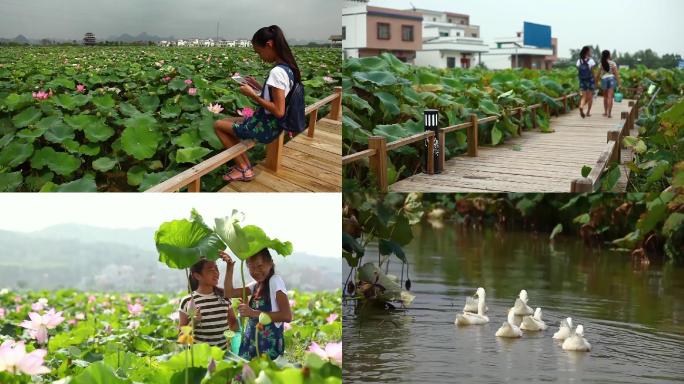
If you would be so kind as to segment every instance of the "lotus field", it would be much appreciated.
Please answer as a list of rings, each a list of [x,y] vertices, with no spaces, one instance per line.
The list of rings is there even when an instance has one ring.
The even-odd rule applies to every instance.
[[[482,145],[499,145],[518,134],[518,125],[525,130],[533,127],[531,113],[525,113],[522,119],[509,114],[510,109],[544,102],[549,105],[552,112],[562,111],[564,105],[553,99],[578,91],[577,69],[573,68],[544,71],[526,69],[493,71],[479,68],[471,69],[440,69],[410,66],[399,61],[396,57],[385,53],[380,56],[346,60],[343,65],[343,95],[344,155],[367,149],[368,137],[372,135],[383,136],[390,142],[424,131],[423,112],[426,108],[440,110],[440,127],[467,122],[473,113],[480,118],[497,115],[501,117],[497,122],[480,124],[478,142]],[[648,70],[640,68],[621,71],[624,87],[637,87],[662,86],[661,98],[673,101],[681,97],[684,84],[684,70]],[[389,183],[415,173],[420,167],[420,157],[415,147],[408,146],[389,152],[388,171]],[[357,162],[345,167],[345,188],[353,188],[369,184],[368,163]],[[458,131],[446,136],[445,155],[447,159],[465,152],[467,147],[465,131]],[[538,127],[543,132],[552,132],[545,109],[536,109]],[[594,104],[596,108],[603,108],[599,99]],[[648,101],[646,92],[642,101]],[[575,105],[580,100],[576,96]]]
[[[221,349],[204,344],[194,344],[190,338],[179,336],[177,311],[180,298],[185,294],[136,294],[84,293],[68,290],[23,293],[0,290],[0,383],[56,382],[67,383],[224,383],[341,383],[341,341],[342,328],[340,314],[341,303],[340,292],[324,292],[312,293],[290,292],[294,321],[285,325],[286,352],[283,359],[274,361],[256,358],[250,363],[236,358],[226,359]]]
[[[220,151],[223,147],[212,129],[214,120],[232,116],[249,116],[257,106],[238,92],[239,84],[229,79],[232,74],[252,75],[262,83],[270,66],[260,60],[250,48],[189,48],[127,47],[119,48],[97,47],[21,48],[5,47],[0,52],[0,191],[143,191]],[[294,48],[294,52],[301,70],[307,105],[330,94],[339,82],[341,57],[339,49]],[[223,168],[202,179],[202,190],[217,190],[223,183],[220,176]],[[249,154],[256,160],[263,158],[263,146],[259,146]]]

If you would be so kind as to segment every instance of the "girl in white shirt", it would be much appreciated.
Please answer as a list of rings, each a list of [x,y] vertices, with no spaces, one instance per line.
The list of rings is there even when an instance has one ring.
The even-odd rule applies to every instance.
[[[278,120],[284,118],[286,107],[286,98],[294,84],[301,81],[300,71],[282,30],[276,25],[258,29],[252,39],[252,45],[255,52],[266,62],[275,64],[271,70],[263,86],[252,77],[246,77],[248,84],[243,84],[240,88],[241,93],[255,101],[259,106],[253,116],[245,118],[230,118],[214,122],[214,128],[217,135],[226,148],[236,145],[240,140],[251,139],[267,145],[278,137],[282,131]],[[250,181],[254,176],[252,167],[246,154],[242,154],[235,159],[236,165],[232,167],[224,177],[225,181]]]
[[[255,334],[259,326],[258,349],[260,354],[266,354],[273,360],[284,353],[283,322],[292,322],[292,314],[284,282],[280,275],[275,274],[274,264],[268,249],[263,249],[247,259],[246,263],[253,281],[242,288],[232,288],[232,275],[235,263],[226,252],[219,252],[220,257],[227,262],[227,276],[224,282],[224,288],[227,296],[237,298],[243,298],[243,289],[249,297],[248,303],[241,303],[238,307],[238,312],[240,316],[249,318],[247,324],[243,331],[239,354],[243,358],[250,360],[257,356]],[[268,314],[272,321],[271,323],[263,326],[259,324],[259,317],[262,312]]]
[[[620,84],[620,80],[617,65],[614,61],[610,60],[611,56],[609,50],[604,50],[602,54],[600,72],[601,82],[601,86],[604,92],[604,112],[603,116],[612,117],[612,112],[614,93],[616,89]]]

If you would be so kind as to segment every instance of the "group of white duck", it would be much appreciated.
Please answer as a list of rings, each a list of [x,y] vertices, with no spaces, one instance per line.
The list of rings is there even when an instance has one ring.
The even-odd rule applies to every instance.
[[[516,338],[522,337],[523,331],[543,331],[548,327],[542,319],[542,311],[538,306],[535,311],[527,304],[528,300],[527,290],[522,289],[513,307],[509,309],[507,319],[497,331],[495,335],[499,337]],[[485,301],[486,296],[484,288],[479,287],[473,297],[467,297],[463,312],[456,317],[455,324],[460,325],[479,325],[489,323],[489,318],[485,314],[488,310]],[[574,351],[591,351],[591,344],[584,338],[583,325],[577,325],[573,332],[572,319],[569,317],[560,321],[559,330],[553,335],[553,339],[561,341],[563,350]],[[520,322],[516,322],[516,317],[523,317]]]

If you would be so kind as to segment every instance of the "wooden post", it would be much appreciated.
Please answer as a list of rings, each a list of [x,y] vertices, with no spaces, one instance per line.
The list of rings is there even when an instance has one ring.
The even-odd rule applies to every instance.
[[[434,175],[434,170],[435,166],[434,161],[434,146],[435,136],[433,135],[428,138],[427,159],[427,170],[429,175]]]
[[[567,95],[564,95],[563,98],[563,109],[564,107],[563,113],[567,113],[568,112],[568,108]]]
[[[268,169],[274,172],[278,172],[281,163],[284,141],[284,134],[285,133],[281,132],[277,139],[267,145],[266,150],[266,158],[264,162],[264,166]]]
[[[549,122],[551,117],[550,110],[550,105],[545,103],[542,105],[544,106],[544,110],[548,117],[549,117]]]
[[[580,178],[572,181],[571,186],[571,192],[576,193],[594,192],[593,191],[593,185],[592,181],[588,178]]]
[[[620,131],[616,130],[611,130],[607,132],[607,142],[614,141],[615,145],[610,160],[611,163],[615,163],[620,164],[621,162],[621,142],[620,144],[621,138]]]
[[[332,106],[330,114],[330,119],[338,121],[340,121],[342,117],[342,87],[338,87],[340,86],[334,88],[334,93],[338,94],[338,98],[332,103]]]
[[[386,193],[388,189],[387,178],[387,158],[386,139],[381,136],[371,136],[368,141],[369,149],[373,149],[377,152],[370,158],[370,168],[376,175],[378,187],[381,193]]]
[[[313,138],[314,136],[315,126],[317,122],[317,118],[318,110],[317,108],[310,113],[309,120],[308,128],[307,132],[307,136]]]
[[[518,115],[519,123],[517,128],[517,132],[519,136],[522,136],[523,115],[523,108],[519,108],[518,111]]]
[[[538,127],[537,117],[536,108],[530,108],[530,113],[532,113],[531,119],[532,121],[532,128],[535,129]]]
[[[473,157],[477,157],[478,153],[478,116],[475,114],[471,114],[471,126],[467,128],[467,143],[468,147],[467,152],[468,156]]]
[[[198,178],[194,180],[189,184],[188,185],[188,192],[200,192],[201,186],[200,178]]]
[[[445,157],[445,152],[446,148],[445,135],[446,135],[444,131],[440,130],[438,135],[439,145],[440,150],[439,153],[439,168],[444,171]]]
[[[627,121],[629,114],[628,112],[622,112],[621,115],[621,119],[625,121],[621,121],[622,129],[622,135],[625,136],[629,136],[631,133],[628,126]]]

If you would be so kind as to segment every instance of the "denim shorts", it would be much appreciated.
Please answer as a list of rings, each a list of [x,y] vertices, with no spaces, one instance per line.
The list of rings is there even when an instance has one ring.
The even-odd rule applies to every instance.
[[[580,78],[579,80],[580,82],[580,90],[583,91],[593,91],[595,88],[595,83],[593,78],[585,80]]]
[[[606,90],[611,89],[615,89],[617,86],[617,79],[613,76],[614,77],[602,78],[601,83],[602,89]]]

